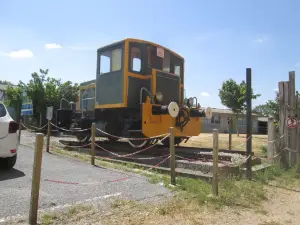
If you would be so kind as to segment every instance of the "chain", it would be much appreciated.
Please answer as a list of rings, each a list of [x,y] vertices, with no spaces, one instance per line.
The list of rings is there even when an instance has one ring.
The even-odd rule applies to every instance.
[[[286,108],[289,110],[296,110],[296,107],[295,106],[287,105],[289,104],[285,105],[285,109]]]

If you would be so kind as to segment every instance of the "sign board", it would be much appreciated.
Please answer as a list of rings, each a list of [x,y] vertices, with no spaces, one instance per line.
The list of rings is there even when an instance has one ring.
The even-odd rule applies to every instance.
[[[163,58],[164,58],[164,49],[159,47],[157,47],[157,56]]]
[[[296,119],[298,118],[293,117],[289,117],[286,121],[286,124],[288,128],[297,128],[299,123],[300,122]]]
[[[53,114],[53,106],[49,107],[47,107],[47,112],[46,117],[48,120],[52,120]]]

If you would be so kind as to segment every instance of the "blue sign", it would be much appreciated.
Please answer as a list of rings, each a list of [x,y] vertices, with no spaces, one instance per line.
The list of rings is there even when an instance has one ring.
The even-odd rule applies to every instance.
[[[21,113],[21,115],[33,115],[33,110],[31,109],[28,110],[27,108],[26,110],[22,110]]]
[[[33,115],[33,105],[29,103],[25,103],[27,104],[22,104],[21,116],[22,115]]]

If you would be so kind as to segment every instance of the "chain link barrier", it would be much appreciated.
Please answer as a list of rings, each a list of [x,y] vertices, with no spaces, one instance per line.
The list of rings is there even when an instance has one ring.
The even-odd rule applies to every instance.
[[[76,133],[79,132],[85,132],[91,130],[91,128],[76,130],[77,131],[70,130],[63,128],[59,127],[56,125],[52,123],[51,124],[51,125],[60,130],[62,130],[66,132]]]
[[[151,137],[139,138],[134,138],[122,137],[113,135],[101,130],[102,129],[96,128],[96,130],[110,137],[117,139],[124,139],[129,141],[133,140],[131,141],[142,140],[140,141],[145,140],[149,140],[158,138],[163,137],[169,134],[167,133]]]
[[[158,144],[158,142],[145,148],[132,153],[127,154],[123,155],[118,154],[108,150],[97,144],[95,144],[95,146],[103,150],[104,151],[108,152],[108,153],[121,158],[123,157],[123,158],[128,156],[132,156],[137,154],[143,152],[152,148]],[[163,140],[170,136],[170,134],[168,134],[161,140]]]

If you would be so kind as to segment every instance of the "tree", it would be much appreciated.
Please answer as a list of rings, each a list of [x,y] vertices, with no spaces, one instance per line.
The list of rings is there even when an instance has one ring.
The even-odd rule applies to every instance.
[[[5,80],[0,80],[0,84],[7,85],[14,85],[10,82]]]
[[[259,116],[263,116],[267,117],[271,116],[273,117],[275,121],[279,121],[279,92],[276,92],[276,95],[275,100],[270,100],[268,101],[264,104],[256,106],[253,110],[253,112],[257,113]]]
[[[64,98],[68,100],[70,102],[76,102],[78,98],[79,94],[78,92],[79,90],[79,85],[76,83],[72,84],[71,80],[61,84],[59,90],[59,97],[60,99]]]
[[[44,124],[45,120],[46,110],[48,106],[53,106],[54,111],[60,107],[60,101],[63,97],[69,101],[76,101],[78,97],[78,89],[79,89],[77,84],[72,85],[72,81],[68,81],[62,84],[61,81],[54,78],[47,77],[49,69],[44,70],[40,69],[40,75],[36,72],[32,73],[32,79],[28,82],[27,87],[27,93],[28,97],[32,100],[33,108],[33,113],[34,117],[37,121],[40,120],[42,124],[39,125]]]
[[[236,117],[237,122],[239,117],[239,116],[246,108],[247,107],[246,102],[246,90],[247,86],[245,81],[243,81],[239,84],[235,83],[237,82],[232,79],[226,80],[228,81],[223,82],[221,89],[219,89],[219,96],[221,100],[221,103],[227,107],[232,110]],[[251,90],[251,99],[255,99],[260,96],[260,94],[256,94],[256,95],[253,94],[253,90]],[[238,130],[238,126],[236,127],[237,131],[237,135],[239,136]]]
[[[18,121],[20,120],[22,104],[23,100],[23,94],[24,86],[21,81],[20,83],[16,86],[11,86],[13,85],[9,84],[6,90],[7,99],[5,103],[7,105],[11,107],[15,110],[16,114],[16,121]]]

